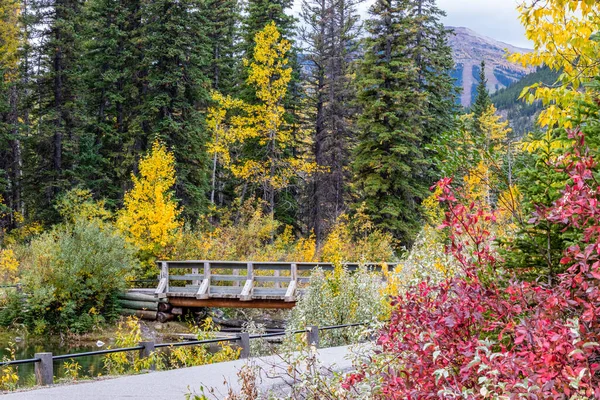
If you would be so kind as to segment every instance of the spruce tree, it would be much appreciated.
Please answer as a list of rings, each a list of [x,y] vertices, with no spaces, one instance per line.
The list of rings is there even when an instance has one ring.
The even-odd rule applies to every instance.
[[[308,127],[313,133],[313,155],[320,171],[313,175],[307,192],[308,204],[308,228],[313,231],[318,241],[322,240],[329,228],[346,209],[349,174],[348,167],[350,143],[353,134],[355,122],[353,116],[355,111],[352,72],[352,64],[358,53],[358,39],[360,32],[360,24],[356,11],[357,0],[303,0],[301,17],[304,23],[301,32],[301,40],[305,45],[303,52],[307,72],[304,80],[308,119]]]
[[[175,2],[168,0],[159,0],[151,2],[143,3],[141,19],[143,24],[141,28],[140,41],[142,52],[141,66],[144,75],[140,103],[136,110],[136,126],[141,127],[144,140],[144,148],[148,145],[150,139],[162,139],[175,156],[177,181],[175,185],[175,196],[181,200],[187,217],[194,218],[206,207],[208,188],[208,160],[205,148],[208,136],[202,111],[207,109],[209,96],[208,88],[209,82],[204,72],[210,61],[208,44],[206,38],[206,21],[201,12],[202,4],[201,0],[186,0]]]
[[[366,24],[368,36],[364,44],[366,52],[358,73],[358,102],[362,109],[359,119],[359,132],[353,160],[354,182],[359,203],[376,225],[392,233],[402,244],[410,245],[421,225],[420,202],[428,193],[428,188],[433,182],[432,161],[424,148],[440,130],[451,125],[454,96],[449,75],[451,61],[445,39],[446,32],[438,20],[443,14],[429,0],[379,0],[370,8],[370,18]]]
[[[19,20],[19,5],[16,0],[0,0],[0,198],[0,232],[5,228],[16,226],[13,211],[22,212],[21,199],[21,172],[22,168],[21,149],[21,143],[19,138],[18,105],[17,87],[19,75],[19,65],[18,56],[21,36]]]
[[[86,128],[81,142],[77,174],[80,184],[88,188],[97,196],[106,199],[109,205],[116,205],[120,204],[144,140],[141,130],[134,125],[135,110],[140,100],[140,93],[143,89],[141,62],[142,51],[137,45],[141,32],[141,2],[134,0],[89,0],[86,6],[85,18],[84,77],[85,84]]]
[[[58,215],[52,205],[61,192],[73,185],[73,168],[78,149],[78,141],[82,127],[81,96],[81,32],[82,0],[33,0],[32,7],[35,17],[35,31],[31,34],[36,38],[34,58],[38,61],[34,67],[38,74],[32,83],[35,88],[30,101],[34,102],[32,120],[36,121],[35,134],[31,139],[26,183],[29,189],[29,201],[33,207],[32,211],[36,217],[49,221],[57,221]]]
[[[479,81],[477,86],[476,97],[475,101],[471,108],[471,112],[474,114],[475,128],[478,133],[481,133],[482,130],[480,125],[479,120],[483,114],[487,111],[492,104],[489,93],[487,87],[487,80],[485,76],[485,61],[483,60],[480,66]]]

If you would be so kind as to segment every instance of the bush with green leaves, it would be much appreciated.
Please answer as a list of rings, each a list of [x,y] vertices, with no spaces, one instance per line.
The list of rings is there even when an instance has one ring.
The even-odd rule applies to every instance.
[[[114,227],[97,219],[78,219],[71,224],[60,225],[33,240],[29,248],[30,265],[27,269],[23,280],[30,295],[28,299],[28,312],[24,318],[24,322],[34,328],[35,332],[67,330],[79,333],[88,331],[100,323],[116,318],[118,314],[116,295],[125,289],[126,277],[136,263],[133,250]]]
[[[351,272],[339,266],[334,272],[326,272],[318,268],[312,272],[309,285],[299,299],[291,314],[288,325],[288,331],[300,330],[313,325],[321,327],[357,323],[372,323],[376,326],[386,313],[385,284],[380,273],[370,271],[365,267],[361,267],[357,272]],[[321,347],[327,347],[355,342],[364,337],[368,330],[364,327],[351,327],[320,332],[320,343]]]

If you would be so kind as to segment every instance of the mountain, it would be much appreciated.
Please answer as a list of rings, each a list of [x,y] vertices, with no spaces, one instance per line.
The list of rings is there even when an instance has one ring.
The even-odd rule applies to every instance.
[[[468,107],[472,103],[479,78],[481,60],[485,60],[486,64],[485,74],[488,82],[488,88],[491,94],[509,86],[535,70],[509,62],[506,58],[506,51],[513,53],[526,53],[532,50],[510,45],[482,35],[464,27],[447,27],[453,30],[454,34],[449,36],[449,43],[453,51],[453,55],[456,67],[452,74],[456,81],[457,85],[462,88],[462,94],[460,102],[464,107]]]
[[[541,83],[545,85],[553,85],[558,79],[560,73],[549,69],[548,67],[543,67],[517,81],[506,88],[498,91],[491,96],[491,100],[498,110],[500,114],[509,120],[514,132],[515,136],[520,137],[529,132],[535,129],[535,122],[539,113],[543,108],[542,104],[538,101],[530,104],[519,98],[521,93],[525,87],[530,86],[536,83]]]

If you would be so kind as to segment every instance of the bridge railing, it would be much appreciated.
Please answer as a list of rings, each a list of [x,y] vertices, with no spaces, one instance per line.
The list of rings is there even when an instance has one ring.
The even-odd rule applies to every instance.
[[[166,343],[155,343],[151,341],[146,341],[140,342],[138,346],[123,348],[108,349],[102,350],[69,354],[58,355],[54,355],[50,352],[45,352],[35,353],[33,358],[0,362],[0,367],[12,365],[35,364],[34,370],[37,385],[44,386],[54,384],[54,372],[53,363],[56,361],[114,353],[125,352],[140,351],[140,358],[145,358],[154,353],[156,349],[184,346],[203,345],[215,343],[234,342],[240,347],[240,358],[244,359],[250,357],[250,340],[281,336],[300,334],[307,334],[307,343],[312,346],[319,347],[319,331],[324,331],[352,327],[365,326],[371,324],[368,322],[320,327],[316,326],[308,326],[306,329],[289,332],[281,332],[251,335],[248,333],[239,333],[236,337]],[[150,370],[154,370],[154,366],[151,366]]]
[[[271,262],[237,261],[187,260],[185,261],[161,261],[157,262],[160,268],[159,283],[155,293],[158,298],[171,297],[186,297],[200,299],[218,298],[223,299],[237,299],[241,301],[262,300],[282,300],[286,302],[295,302],[297,293],[301,285],[308,283],[310,279],[310,272],[318,267],[326,271],[334,270],[335,266],[331,263],[313,262]],[[343,267],[351,271],[356,271],[362,266],[380,272],[382,271],[382,263],[342,263]],[[397,264],[387,264],[393,267]]]

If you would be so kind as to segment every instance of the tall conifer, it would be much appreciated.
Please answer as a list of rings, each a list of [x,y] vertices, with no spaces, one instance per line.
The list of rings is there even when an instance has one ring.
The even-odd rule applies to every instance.
[[[353,165],[355,185],[359,202],[364,205],[364,210],[378,226],[393,233],[404,244],[410,244],[420,227],[420,201],[427,195],[429,186],[432,182],[432,164],[424,147],[452,117],[451,113],[443,108],[443,104],[454,101],[452,91],[446,84],[451,81],[448,75],[438,82],[436,74],[446,75],[451,62],[443,37],[446,33],[439,22],[441,12],[435,8],[432,1],[422,0],[378,0],[370,9],[370,19],[366,24],[368,36],[365,42],[365,55],[358,74],[358,101],[362,108],[359,123],[358,143],[355,147]]]

